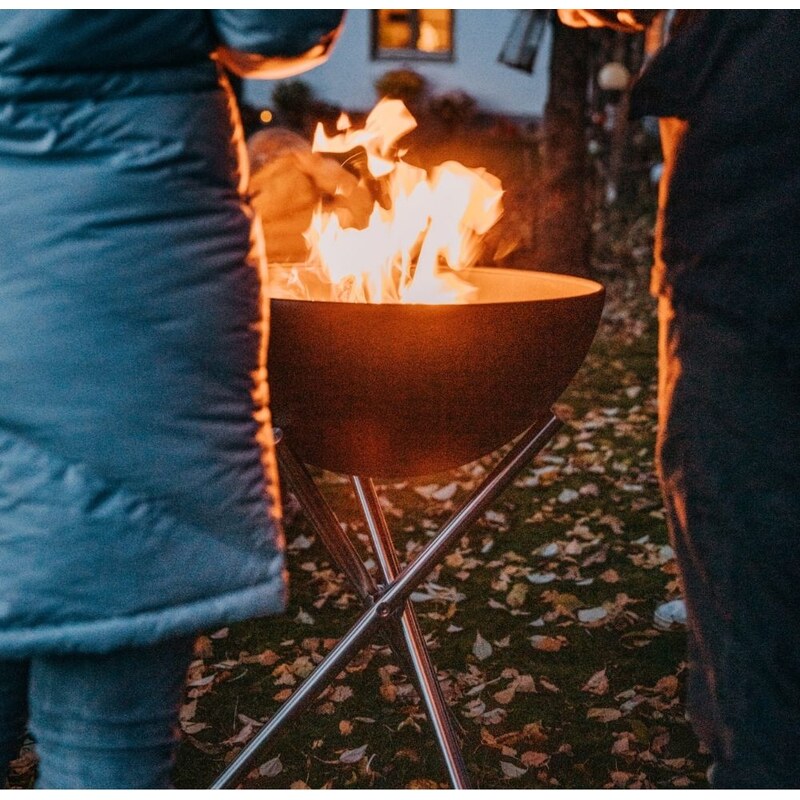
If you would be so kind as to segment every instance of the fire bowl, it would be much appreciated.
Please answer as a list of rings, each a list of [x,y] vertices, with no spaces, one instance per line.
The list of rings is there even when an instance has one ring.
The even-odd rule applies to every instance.
[[[308,464],[339,473],[384,478],[410,477],[434,473],[466,464],[503,446],[547,413],[579,368],[597,331],[604,300],[604,288],[597,282],[558,274],[494,268],[476,268],[463,273],[478,289],[470,304],[436,305],[408,304],[368,304],[272,299],[268,366],[273,423],[283,430],[294,452]]]

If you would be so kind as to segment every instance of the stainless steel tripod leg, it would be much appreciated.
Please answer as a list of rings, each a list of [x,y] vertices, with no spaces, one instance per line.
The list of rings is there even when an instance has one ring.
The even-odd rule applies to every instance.
[[[369,605],[379,592],[375,582],[350,541],[344,534],[334,513],[320,493],[306,467],[296,456],[280,434],[278,438],[277,452],[280,468],[283,476],[294,491],[303,510],[338,569],[345,574],[363,602]]]
[[[275,437],[278,442],[278,457],[282,474],[295,493],[311,525],[339,570],[343,572],[355,589],[363,605],[367,608],[376,601],[381,592],[372,576],[365,566],[347,535],[343,531],[334,512],[321,494],[307,468],[296,456],[281,434]],[[392,620],[387,620],[382,627],[382,632],[392,649],[402,661],[404,668],[410,671],[414,669],[409,657],[403,633]]]
[[[457,789],[470,789],[467,772],[449,708],[443,694],[411,601],[406,600],[399,623],[416,677],[419,691],[425,705],[442,757],[453,787]],[[382,512],[372,479],[352,476],[351,479],[368,528],[372,543],[384,580],[389,586],[399,574],[400,567],[389,530]]]
[[[557,417],[551,416],[544,420],[539,420],[524,433],[485,480],[453,515],[415,561],[406,567],[376,603],[368,608],[325,658],[235,759],[211,785],[210,789],[223,789],[232,786],[245,775],[262,750],[273,740],[281,729],[302,714],[306,707],[368,642],[382,623],[401,607],[415,589],[458,541],[465,531],[503,491],[537,452],[545,446],[562,424]]]

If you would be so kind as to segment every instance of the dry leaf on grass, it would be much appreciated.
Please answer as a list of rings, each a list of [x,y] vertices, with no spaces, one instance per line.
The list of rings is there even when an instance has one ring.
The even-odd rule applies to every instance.
[[[348,750],[342,753],[339,757],[339,761],[346,764],[353,764],[359,762],[365,755],[368,745],[365,744],[360,747]]]
[[[528,638],[535,649],[546,652],[559,652],[567,643],[566,637],[561,636],[555,637],[540,635],[535,635]]]
[[[258,769],[258,774],[263,777],[274,777],[280,774],[283,770],[283,765],[281,761],[280,756],[276,756],[261,765]]]
[[[481,636],[480,632],[478,632],[472,648],[472,652],[479,661],[485,660],[491,656],[493,652],[492,645]]]
[[[678,678],[673,674],[660,678],[653,688],[653,691],[671,698],[677,694],[679,686]]]
[[[513,684],[506,689],[496,692],[493,696],[494,700],[500,704],[505,705],[509,703],[513,700],[516,693],[516,688]]]
[[[523,775],[527,772],[527,768],[519,767],[509,762],[501,761],[500,766],[503,773],[506,778],[511,779],[517,778]]]
[[[587,719],[592,719],[601,722],[606,723],[618,720],[622,717],[622,713],[619,709],[613,708],[590,708],[587,713]]]
[[[449,500],[455,495],[458,489],[458,483],[452,482],[435,491],[430,496],[435,500],[442,502]]]
[[[578,618],[581,623],[588,624],[595,623],[606,618],[608,615],[608,611],[602,607],[596,607],[592,608],[579,610],[577,613]]]
[[[525,751],[520,757],[520,761],[527,767],[539,768],[545,765],[549,761],[550,757],[548,754],[542,752],[532,751]]]
[[[511,608],[520,608],[525,602],[529,588],[525,584],[519,583],[515,583],[506,597],[506,604]]]
[[[584,685],[581,690],[582,691],[597,695],[599,696],[607,693],[609,689],[609,682],[606,673],[606,669],[605,668],[593,674]]]
[[[337,685],[329,695],[330,700],[336,703],[341,703],[353,696],[353,691],[349,686]]]

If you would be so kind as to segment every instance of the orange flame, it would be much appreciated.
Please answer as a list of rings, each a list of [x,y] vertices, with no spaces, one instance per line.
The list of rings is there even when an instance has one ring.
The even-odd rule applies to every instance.
[[[279,293],[293,298],[376,303],[441,303],[468,302],[472,287],[458,276],[458,271],[472,265],[478,256],[480,239],[502,215],[502,188],[500,180],[483,169],[471,169],[451,160],[434,168],[430,173],[405,162],[395,148],[398,141],[418,125],[401,100],[383,99],[368,116],[363,128],[353,128],[349,118],[342,113],[337,123],[338,133],[330,138],[319,123],[312,142],[314,151],[343,154],[362,147],[370,175],[380,188],[384,202],[375,202],[366,228],[343,227],[337,214],[317,208],[306,236],[310,249],[309,269],[315,280],[303,282],[296,271]]]

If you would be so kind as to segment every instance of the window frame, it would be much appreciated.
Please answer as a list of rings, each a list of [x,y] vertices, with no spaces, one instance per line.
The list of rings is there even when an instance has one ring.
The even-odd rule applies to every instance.
[[[456,14],[454,9],[448,9],[450,13],[449,33],[450,37],[450,49],[445,52],[429,52],[410,47],[406,48],[381,48],[379,42],[379,29],[380,23],[379,10],[371,10],[370,16],[371,38],[371,60],[376,61],[398,60],[403,61],[423,61],[453,63],[456,59]],[[409,9],[412,14],[411,30],[413,40],[416,41],[419,33],[419,9]]]

